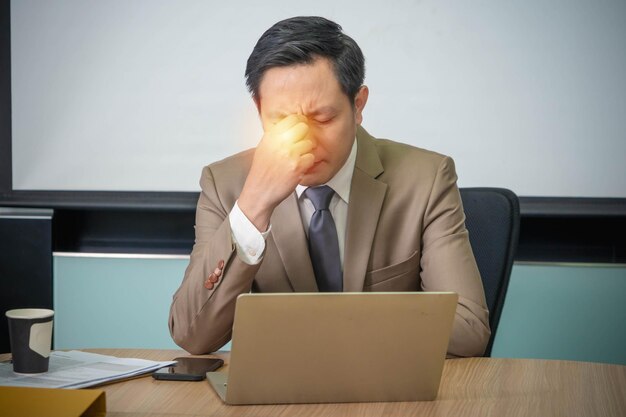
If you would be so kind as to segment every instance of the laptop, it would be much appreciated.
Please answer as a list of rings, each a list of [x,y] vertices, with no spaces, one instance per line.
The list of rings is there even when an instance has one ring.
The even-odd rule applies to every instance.
[[[407,401],[434,400],[437,395],[457,303],[458,294],[450,292],[404,292],[400,293],[317,293],[243,294],[238,297],[234,320],[230,361],[224,371],[207,373],[207,379],[225,403],[234,405],[251,404],[276,404]]]

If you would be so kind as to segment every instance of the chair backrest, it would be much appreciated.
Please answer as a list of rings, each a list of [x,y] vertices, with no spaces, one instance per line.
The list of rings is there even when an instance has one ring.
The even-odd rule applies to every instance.
[[[466,217],[466,227],[469,232],[469,237],[473,252],[481,275],[490,316],[491,336],[484,356],[490,356],[491,351],[507,290],[515,253],[517,248],[519,233],[520,214],[518,197],[510,190],[498,188],[461,188],[460,192]]]

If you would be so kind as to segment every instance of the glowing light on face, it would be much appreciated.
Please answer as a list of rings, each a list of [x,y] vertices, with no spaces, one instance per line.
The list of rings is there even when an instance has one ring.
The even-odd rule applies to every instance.
[[[318,185],[329,181],[341,167],[349,155],[356,133],[356,126],[360,121],[360,113],[364,105],[355,109],[349,99],[343,92],[329,61],[320,57],[311,64],[272,68],[266,72],[260,86],[258,108],[264,130],[269,129],[292,113],[302,117],[309,128],[307,139],[313,141],[315,147],[311,152],[315,158],[315,165],[308,170],[301,183],[303,185]]]

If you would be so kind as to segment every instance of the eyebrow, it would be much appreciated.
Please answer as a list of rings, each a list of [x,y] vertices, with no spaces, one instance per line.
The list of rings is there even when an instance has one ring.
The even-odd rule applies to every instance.
[[[271,119],[281,119],[285,117],[287,115],[283,112],[272,112],[268,114],[268,117]]]
[[[332,113],[335,112],[335,108],[331,106],[326,106],[316,109],[309,113],[309,115],[316,116],[322,114]]]
[[[332,106],[324,106],[307,113],[307,117],[312,116],[317,116],[321,114],[333,113],[337,110]],[[285,117],[289,114],[281,111],[275,111],[277,112],[272,112],[267,116],[272,119],[281,119]]]

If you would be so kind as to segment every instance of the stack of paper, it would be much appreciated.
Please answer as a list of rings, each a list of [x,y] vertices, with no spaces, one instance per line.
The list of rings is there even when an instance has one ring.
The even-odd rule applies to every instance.
[[[174,361],[161,362],[130,358],[120,358],[92,353],[77,351],[62,352],[54,351],[50,356],[49,371],[41,374],[27,375],[14,374],[12,364],[8,363],[0,364],[0,386],[40,387],[45,388],[82,388],[101,384],[117,380],[124,379],[151,372],[162,367],[172,365]]]

